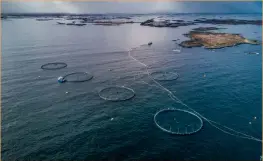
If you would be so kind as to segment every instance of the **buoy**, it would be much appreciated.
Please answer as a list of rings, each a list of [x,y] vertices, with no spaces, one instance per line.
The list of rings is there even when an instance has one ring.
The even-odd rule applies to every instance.
[[[255,119],[257,119],[256,115],[254,118]]]
[[[249,124],[252,124],[250,121]]]
[[[58,78],[58,82],[61,83],[65,82],[64,78],[61,76],[59,77]]]
[[[150,42],[149,41],[148,46],[152,45],[152,42]]]

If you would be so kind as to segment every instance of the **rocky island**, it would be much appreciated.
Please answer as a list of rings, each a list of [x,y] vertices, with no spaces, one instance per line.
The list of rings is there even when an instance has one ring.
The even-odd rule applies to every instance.
[[[256,45],[260,44],[259,42],[255,40],[251,40],[247,39],[242,36],[238,34],[221,33],[205,32],[192,31],[185,35],[192,39],[190,40],[184,41],[179,44],[180,46],[188,48],[195,47],[199,47],[204,46],[204,48],[211,49],[215,49],[234,46],[241,44],[256,44]]]
[[[95,25],[100,25],[109,26],[113,26],[125,24],[134,23],[133,21],[119,20],[94,20],[93,23]]]
[[[147,20],[141,23],[140,25],[143,26],[159,27],[175,27],[184,26],[193,25],[196,23],[192,22],[186,22],[182,20],[172,20],[174,21],[166,20],[159,20],[159,21],[154,19],[150,19],[148,20]]]
[[[249,20],[231,19],[208,19],[204,18],[196,19],[192,21],[176,20],[163,20],[165,19],[160,20],[152,18],[153,19],[149,19],[141,23],[142,26],[161,27],[175,27],[192,25],[201,24],[215,24],[234,25],[262,25],[262,20]]]

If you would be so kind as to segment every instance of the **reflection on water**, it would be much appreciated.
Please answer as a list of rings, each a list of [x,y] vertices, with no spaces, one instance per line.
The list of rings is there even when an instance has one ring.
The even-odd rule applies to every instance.
[[[158,110],[168,107],[179,107],[180,105],[174,102],[148,78],[144,72],[145,68],[128,57],[127,50],[152,41],[152,46],[141,46],[132,54],[138,59],[149,66],[151,71],[178,72],[179,78],[174,81],[162,82],[165,87],[172,91],[184,102],[205,116],[233,128],[257,137],[261,137],[261,75],[261,54],[245,54],[249,51],[261,53],[261,46],[245,45],[215,50],[208,50],[201,48],[180,48],[180,52],[174,51],[178,49],[177,43],[187,39],[182,35],[193,28],[212,25],[199,25],[174,28],[157,28],[141,26],[137,24],[127,24],[119,26],[97,26],[89,24],[82,27],[56,25],[55,21],[40,22],[33,19],[15,19],[10,21],[2,21],[3,34],[2,49],[2,148],[3,160],[26,159],[30,158],[35,160],[48,159],[82,160],[121,159],[149,159],[208,160],[258,160],[261,152],[261,147],[259,143],[229,136],[204,123],[204,128],[198,134],[185,137],[180,137],[168,135],[157,128],[153,121],[153,116]],[[98,91],[112,85],[124,85],[134,90],[136,94],[133,99],[123,102],[108,102],[101,99],[98,95]],[[261,39],[261,26],[245,25],[233,26],[227,24],[222,32],[240,33],[248,38]],[[57,84],[57,77],[73,72],[89,72],[95,77],[89,82]],[[40,69],[42,65],[51,62],[65,62],[69,66],[60,70],[48,71]],[[202,16],[194,17],[183,15],[174,17],[176,19],[195,19]],[[175,39],[181,39],[174,43]]]

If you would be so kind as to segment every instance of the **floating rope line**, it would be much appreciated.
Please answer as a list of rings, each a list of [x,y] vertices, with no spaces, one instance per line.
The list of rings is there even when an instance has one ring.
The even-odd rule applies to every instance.
[[[188,109],[187,112],[189,112],[191,115],[192,113],[206,121],[212,126],[224,133],[227,134],[240,138],[257,141],[263,143],[263,141],[260,139],[252,136],[235,130],[226,126],[222,125],[219,123],[211,120],[205,117],[190,107],[186,104],[181,101],[180,99],[175,96],[173,92],[166,88],[162,85],[156,80],[152,77],[149,71],[148,66],[131,55],[131,51],[135,50],[137,48],[133,48],[129,50],[128,51],[128,56],[138,63],[145,67],[146,72],[148,76],[159,88],[167,92],[169,97],[176,102],[182,105]]]

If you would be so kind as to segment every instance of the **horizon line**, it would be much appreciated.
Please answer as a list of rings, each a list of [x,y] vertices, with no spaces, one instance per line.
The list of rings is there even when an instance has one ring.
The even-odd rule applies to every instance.
[[[0,13],[3,15],[3,14],[16,15],[20,14],[21,15],[45,15],[43,14],[52,15],[96,15],[115,14],[128,14],[139,15],[156,14],[262,14],[262,12],[229,12],[158,12],[140,13],[125,13],[119,12],[113,13],[115,12],[103,13],[73,13],[57,12],[59,13],[53,12],[41,12],[37,13],[31,12],[8,12],[4,13]]]

